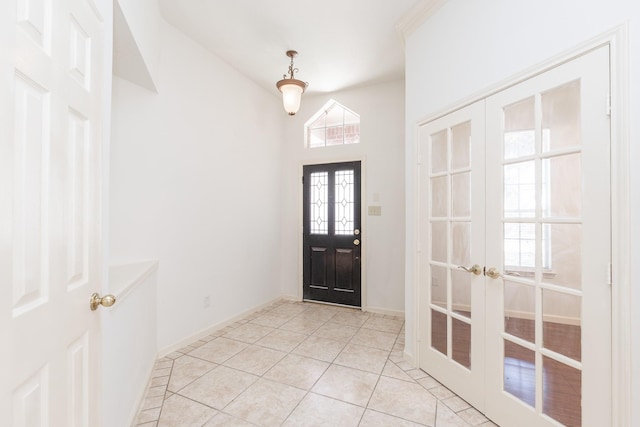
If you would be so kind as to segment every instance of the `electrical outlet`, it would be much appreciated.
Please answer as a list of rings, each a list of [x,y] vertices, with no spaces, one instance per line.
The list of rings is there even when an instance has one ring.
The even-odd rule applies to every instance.
[[[206,308],[210,307],[211,303],[210,296],[205,296],[203,300],[203,308]]]

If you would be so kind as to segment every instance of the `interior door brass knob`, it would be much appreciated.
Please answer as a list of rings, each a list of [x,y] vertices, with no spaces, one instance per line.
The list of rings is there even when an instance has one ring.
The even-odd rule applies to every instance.
[[[91,297],[90,302],[90,307],[93,312],[101,305],[107,307],[114,305],[116,301],[116,297],[110,294],[103,296],[105,297],[100,297],[98,293],[94,293]]]
[[[486,270],[486,276],[491,277],[489,278],[495,279],[503,277],[503,275],[495,268],[493,267]]]
[[[459,266],[457,267],[467,272],[472,273],[476,275],[480,275],[481,274],[483,270],[482,267],[477,264],[472,265],[474,266],[468,267],[463,266]]]

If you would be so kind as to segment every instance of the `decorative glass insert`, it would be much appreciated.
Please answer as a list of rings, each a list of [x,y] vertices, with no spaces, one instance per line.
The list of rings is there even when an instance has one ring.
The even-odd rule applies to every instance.
[[[331,100],[305,124],[305,134],[307,147],[311,148],[360,143],[360,116],[335,101]]]
[[[328,235],[328,172],[315,172],[310,174],[310,230],[311,234],[315,234]]]
[[[354,231],[354,207],[355,203],[354,198],[354,170],[335,171],[335,235],[353,235]]]

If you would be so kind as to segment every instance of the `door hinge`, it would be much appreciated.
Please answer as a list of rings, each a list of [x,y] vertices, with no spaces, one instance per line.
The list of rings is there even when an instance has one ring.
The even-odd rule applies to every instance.
[[[611,98],[611,94],[607,95],[607,98],[606,103],[607,101],[606,108],[606,112],[607,116],[611,116],[612,109]]]
[[[304,186],[304,176],[302,176],[301,181]]]
[[[613,282],[612,277],[612,265],[610,262],[608,265],[608,270],[607,275],[608,285],[612,286]]]

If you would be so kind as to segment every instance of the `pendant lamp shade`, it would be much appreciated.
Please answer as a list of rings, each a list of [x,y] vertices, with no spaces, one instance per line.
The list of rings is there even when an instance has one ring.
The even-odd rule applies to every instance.
[[[293,58],[297,55],[297,51],[287,51],[286,55],[292,59],[289,68],[289,77],[285,74],[282,79],[276,83],[276,86],[283,96],[283,105],[286,112],[290,115],[295,115],[300,107],[301,97],[308,85],[307,83],[294,78],[294,73],[299,70],[293,66]]]

